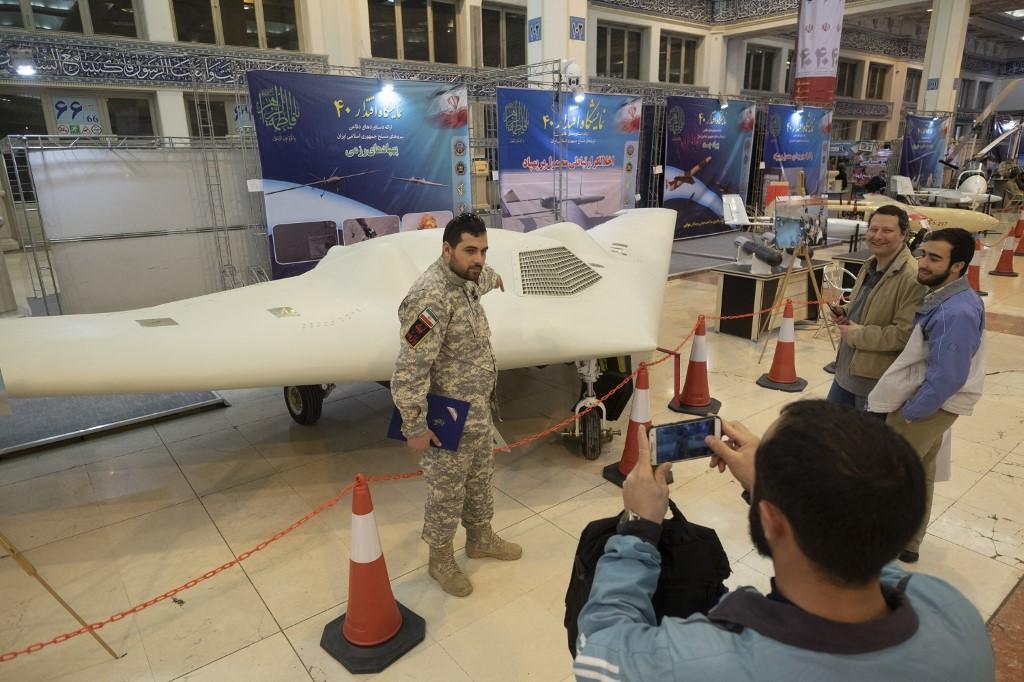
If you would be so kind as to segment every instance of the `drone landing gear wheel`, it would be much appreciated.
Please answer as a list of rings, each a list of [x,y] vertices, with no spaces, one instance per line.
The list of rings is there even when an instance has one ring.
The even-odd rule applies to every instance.
[[[285,386],[283,390],[287,408],[293,420],[302,425],[311,425],[317,422],[321,415],[324,399],[327,393],[321,385]]]
[[[588,460],[595,460],[600,456],[601,452],[602,439],[601,428],[601,413],[599,408],[596,407],[589,412],[583,415],[580,419],[580,444],[581,454]]]

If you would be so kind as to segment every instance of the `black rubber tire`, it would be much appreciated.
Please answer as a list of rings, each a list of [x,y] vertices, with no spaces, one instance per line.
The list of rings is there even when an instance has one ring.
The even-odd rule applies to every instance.
[[[311,425],[316,423],[321,416],[325,392],[321,385],[306,385],[304,386],[284,387],[283,391],[287,409],[295,422],[304,425]]]
[[[595,460],[601,456],[601,417],[600,408],[595,408],[580,418],[580,444],[581,454],[588,460]]]

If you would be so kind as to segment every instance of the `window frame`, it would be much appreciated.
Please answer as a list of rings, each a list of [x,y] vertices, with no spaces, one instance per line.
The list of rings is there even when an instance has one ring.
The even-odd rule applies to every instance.
[[[601,72],[601,65],[595,63],[595,73],[598,78],[611,78],[627,80],[642,80],[642,67],[644,60],[644,42],[645,28],[638,26],[602,21],[597,21],[595,27],[598,31],[602,28],[606,29],[605,34],[605,58],[604,73]],[[623,31],[623,73],[621,77],[611,75],[610,67],[612,55],[611,51],[612,35],[613,30]],[[629,74],[631,64],[629,59],[630,33],[636,34],[636,38],[639,42],[639,61],[636,78],[632,78]],[[597,39],[595,37],[595,48]]]
[[[743,83],[743,89],[754,92],[774,92],[774,76],[775,66],[774,61],[779,51],[773,47],[753,44],[746,47]],[[756,85],[761,86],[765,85],[765,78],[767,78],[767,87],[752,87],[754,79],[749,77],[753,65],[752,63],[755,58],[760,60],[759,79]],[[770,57],[770,64],[765,68],[766,57]]]
[[[82,32],[43,29],[36,26],[30,0],[18,0],[21,11],[22,27],[12,27],[13,30],[26,30],[45,35],[50,34],[69,36],[95,36],[147,40],[141,7],[145,0],[130,0],[132,5],[135,28],[135,36],[125,36],[120,34],[95,31],[88,0],[78,0],[78,7],[79,15],[82,25]]]
[[[523,44],[527,46],[527,15],[526,8],[492,3],[481,4],[481,11],[499,11],[499,66],[485,65],[484,58],[483,41],[487,38],[482,33],[480,43],[480,63],[482,68],[507,68],[526,65],[528,58],[524,53],[524,64],[508,64],[508,49],[507,36],[508,32],[507,15],[514,15],[522,18],[524,26]],[[481,12],[481,25],[482,27],[483,16]]]
[[[870,125],[872,132],[882,132],[887,122],[882,120],[865,120],[861,122],[860,140],[881,140],[884,138],[877,134],[871,137],[867,137],[865,127]]]
[[[402,23],[402,8],[403,0],[394,0],[393,4],[395,13],[396,60],[420,63],[443,64],[451,64],[458,65],[461,52],[462,40],[459,32],[461,19],[457,0],[426,0],[428,57],[427,61],[417,60],[405,57],[404,33]],[[434,15],[433,6],[435,2],[453,7],[455,20],[456,50],[456,62],[437,62],[435,55]],[[370,49],[371,57],[375,59],[390,58],[373,55],[372,32]],[[502,41],[504,45],[504,24],[502,24]],[[501,59],[504,63],[505,56],[503,51]]]
[[[920,95],[920,89],[923,78],[923,70],[914,68],[908,68],[907,71],[902,103],[916,104]],[[911,80],[911,73],[915,74],[914,78],[916,82],[912,99],[908,99],[908,86]]]
[[[858,71],[861,62],[855,60],[840,58],[837,63],[835,96],[852,98],[856,97],[857,87]],[[842,88],[840,87],[846,84],[848,87]],[[845,70],[843,67],[849,67]],[[841,72],[844,77],[841,77]]]
[[[990,81],[977,80],[975,88],[975,98],[974,96],[976,110],[984,110],[990,98],[994,82]],[[984,98],[982,91],[984,85]]]
[[[972,79],[968,79],[960,78],[957,96],[957,109],[965,111],[973,111],[976,97],[976,81]]]
[[[289,50],[282,48],[268,48],[263,6],[263,0],[253,0],[257,27],[258,43],[257,47],[234,45],[225,42],[220,4],[220,0],[210,0],[214,38],[214,43],[206,43],[182,41],[178,35],[175,6],[175,0],[168,0],[170,12],[171,25],[175,38],[175,42],[188,44],[207,45],[237,49],[255,49],[288,52],[302,52],[305,44],[302,9],[303,3],[299,0],[292,0],[295,11],[296,31],[298,44],[295,50]],[[136,4],[141,0],[133,0]]]
[[[696,81],[696,55],[700,43],[699,38],[685,34],[668,31],[661,31],[658,44],[659,70],[657,77],[657,82],[686,85],[694,85]],[[673,41],[678,41],[680,56],[679,82],[670,80],[671,61],[673,53]],[[692,75],[691,80],[687,81],[685,77],[687,70],[687,45],[692,43],[692,62],[689,67]],[[661,56],[661,41],[666,41],[666,51],[663,60]],[[662,68],[664,72],[664,79],[662,75]]]
[[[856,139],[855,132],[857,123],[856,119],[834,119],[832,125],[832,139],[839,140],[849,140]],[[837,131],[841,130],[848,134],[839,135]]]
[[[867,72],[864,98],[876,101],[886,100],[886,89],[892,68],[890,65],[877,63],[869,63]],[[874,83],[876,87],[872,90],[872,79],[875,74],[880,74],[880,77]],[[877,96],[874,94],[877,90]]]

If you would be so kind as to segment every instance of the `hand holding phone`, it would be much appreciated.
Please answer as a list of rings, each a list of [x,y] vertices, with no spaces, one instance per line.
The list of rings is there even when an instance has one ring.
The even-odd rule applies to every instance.
[[[841,305],[833,303],[828,304],[829,309],[832,314],[834,319],[837,324],[844,324],[847,320],[847,314]]]
[[[721,438],[721,421],[716,415],[705,418],[660,425],[651,429],[649,434],[651,445],[651,464],[655,466],[665,463],[712,456],[712,450],[705,444],[705,437],[710,436]]]

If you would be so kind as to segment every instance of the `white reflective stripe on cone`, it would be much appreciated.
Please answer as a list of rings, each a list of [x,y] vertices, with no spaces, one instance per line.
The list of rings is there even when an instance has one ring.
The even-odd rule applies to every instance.
[[[789,342],[791,343],[795,341],[795,330],[793,318],[783,318],[780,328],[779,337],[779,342]]]
[[[707,352],[706,337],[702,335],[693,337],[690,360],[692,362],[707,362]]]
[[[646,423],[651,421],[651,417],[650,404],[648,394],[648,389],[636,389],[634,393],[630,416],[630,422]]]
[[[1008,235],[1004,240],[1003,247],[1003,251],[1009,250],[1013,251],[1014,247],[1014,238]]]
[[[350,557],[353,562],[360,563],[371,563],[380,557],[382,553],[378,532],[375,521],[374,512],[363,515],[351,515],[351,540]]]
[[[981,261],[981,251],[976,250],[973,255],[969,266],[976,267],[980,267]]]

